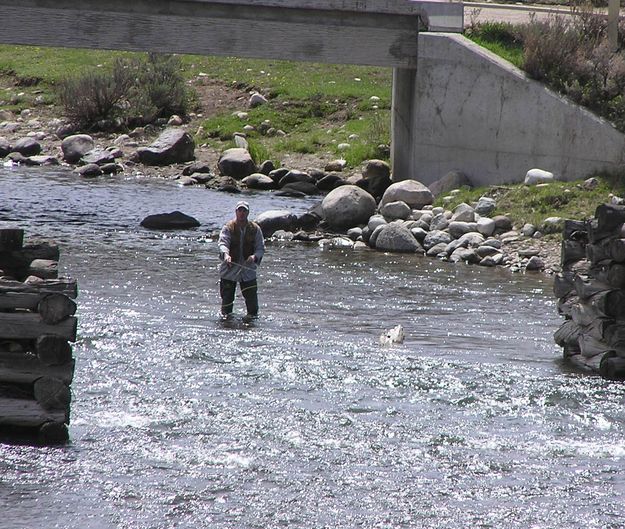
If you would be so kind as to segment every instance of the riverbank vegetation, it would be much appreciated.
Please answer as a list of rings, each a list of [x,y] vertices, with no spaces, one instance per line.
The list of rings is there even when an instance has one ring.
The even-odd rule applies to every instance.
[[[555,216],[565,219],[583,220],[592,218],[598,205],[609,202],[612,196],[621,197],[625,196],[625,172],[619,173],[598,173],[586,181],[561,182],[557,181],[544,185],[527,186],[522,184],[497,185],[478,188],[461,188],[451,199],[440,196],[434,204],[444,206],[448,209],[453,209],[462,202],[468,203],[477,202],[480,197],[485,196],[496,199],[497,207],[492,215],[507,214],[517,227],[528,223],[540,228],[546,218]]]
[[[542,20],[534,19],[527,24],[515,25],[507,23],[474,23],[467,29],[466,35],[477,43],[499,55],[522,69],[531,77],[541,82],[580,105],[584,106],[613,123],[618,130],[625,133],[625,22],[620,23],[618,34],[619,49],[615,51],[610,48],[607,39],[607,20],[594,11],[593,5],[587,4],[571,8],[570,16],[554,15]]]
[[[391,69],[345,65],[330,65],[197,56],[179,56],[178,73],[188,89],[187,114],[197,113],[198,128],[194,130],[196,142],[222,150],[233,145],[233,135],[247,124],[255,128],[247,131],[252,153],[279,161],[285,153],[313,154],[323,151],[345,158],[352,168],[369,158],[388,159],[390,138]],[[33,107],[35,101],[45,105],[60,105],[64,100],[72,109],[72,97],[61,96],[85,92],[85,86],[110,108],[110,112],[84,106],[82,125],[88,131],[97,129],[98,122],[128,114],[136,104],[127,97],[117,98],[147,83],[133,83],[124,72],[138,72],[151,61],[145,58],[145,54],[15,46],[0,46],[0,103],[0,108],[16,112]],[[265,96],[271,104],[250,108],[244,95],[256,90]],[[225,89],[242,94],[238,100],[218,97]],[[119,91],[108,81],[117,75],[124,86]],[[204,99],[212,110],[202,115],[198,102]],[[270,128],[287,134],[268,135],[263,132]],[[235,114],[243,111],[247,114],[244,121]],[[158,117],[161,113],[153,111],[150,117]],[[148,98],[143,94],[140,99],[144,104]],[[69,114],[58,109],[58,114]],[[221,90],[213,90],[217,84]]]

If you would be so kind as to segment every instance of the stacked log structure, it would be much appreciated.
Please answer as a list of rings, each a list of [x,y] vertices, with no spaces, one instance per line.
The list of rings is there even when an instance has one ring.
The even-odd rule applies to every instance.
[[[555,277],[554,291],[558,300],[558,311],[565,317],[565,321],[555,333],[554,337],[557,344],[563,348],[564,358],[577,365],[598,373],[604,378],[612,380],[625,380],[625,206],[604,204],[596,208],[595,217],[589,221],[565,221],[561,257],[562,272]]]
[[[77,285],[75,280],[58,277],[59,248],[49,243],[23,245],[24,233],[19,229],[0,229],[0,433],[4,439],[16,435],[35,435],[42,444],[57,444],[67,442],[71,395],[70,387],[74,371],[74,362],[71,344],[76,338],[77,320],[74,316],[76,309]]]

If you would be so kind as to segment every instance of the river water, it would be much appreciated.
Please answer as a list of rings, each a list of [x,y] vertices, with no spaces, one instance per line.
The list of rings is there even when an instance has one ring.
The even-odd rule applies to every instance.
[[[625,467],[624,386],[566,369],[551,336],[559,324],[549,277],[443,263],[423,257],[321,250],[315,245],[269,242],[259,279],[261,318],[255,324],[223,323],[218,318],[216,230],[228,219],[239,197],[145,178],[80,180],[65,170],[0,169],[0,227],[25,227],[27,239],[45,238],[61,244],[61,273],[79,279],[79,323],[69,445],[58,448],[0,444],[0,525],[1,529],[330,528],[611,528],[624,527]],[[138,224],[145,215],[177,209],[196,217],[203,227],[192,231],[161,233],[142,229]],[[253,214],[280,207],[303,213],[312,201],[248,194]],[[379,345],[379,335],[397,324],[404,325],[406,341],[392,348]],[[244,312],[243,300],[237,296],[234,311]]]

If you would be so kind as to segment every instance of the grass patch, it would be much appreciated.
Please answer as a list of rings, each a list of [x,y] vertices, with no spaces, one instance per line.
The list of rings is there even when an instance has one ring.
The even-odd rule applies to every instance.
[[[625,173],[619,173],[601,173],[595,175],[599,183],[595,189],[584,189],[583,180],[571,182],[555,182],[545,186],[526,186],[522,184],[494,186],[470,189],[464,188],[447,203],[443,202],[443,197],[438,197],[434,204],[452,209],[462,202],[471,203],[483,196],[493,197],[497,202],[497,208],[491,215],[504,214],[510,216],[514,224],[519,227],[526,223],[538,226],[548,217],[557,216],[567,219],[582,220],[592,218],[598,205],[609,201],[610,193],[622,197],[625,193]]]
[[[524,58],[524,53],[523,42],[514,27],[510,23],[496,22],[489,22],[471,26],[465,33],[466,36],[477,44],[489,50],[499,56],[510,62],[519,68],[523,68]]]

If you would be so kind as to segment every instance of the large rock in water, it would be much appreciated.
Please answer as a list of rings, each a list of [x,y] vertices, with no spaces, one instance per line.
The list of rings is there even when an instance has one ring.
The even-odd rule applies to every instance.
[[[357,186],[351,185],[345,185],[337,188],[330,192],[324,199],[321,206],[324,220],[332,227],[339,229],[345,229],[354,227],[360,224],[365,224],[375,212],[376,208],[376,203],[374,198],[367,192]]]
[[[402,201],[409,205],[413,209],[421,209],[426,205],[432,204],[434,197],[430,189],[420,182],[413,180],[405,180],[395,183],[388,187],[383,196],[380,203],[380,208],[386,204],[391,202]]]
[[[69,163],[77,163],[83,156],[94,148],[94,142],[91,136],[84,134],[78,134],[66,137],[63,141],[61,145],[64,160]]]
[[[383,226],[375,241],[375,246],[376,250],[390,252],[400,252],[413,253],[424,250],[412,234],[410,230],[404,226],[396,223],[391,223]]]
[[[238,148],[231,148],[223,152],[218,162],[218,167],[221,174],[225,176],[230,176],[239,179],[244,178],[256,172],[257,168],[250,154],[246,149]]]
[[[262,213],[254,220],[261,228],[264,237],[271,237],[273,233],[279,230],[292,231],[296,228],[297,217],[288,210],[269,210]]]
[[[142,226],[149,229],[185,229],[199,227],[200,223],[194,218],[179,211],[175,211],[170,213],[157,214],[148,216],[142,220],[141,225]]]
[[[195,143],[192,137],[185,130],[178,128],[168,128],[160,135],[154,143],[147,147],[141,147],[137,149],[137,153],[141,162],[147,165],[166,165],[191,161],[195,158],[194,153]]]
[[[25,137],[19,139],[13,146],[13,152],[18,152],[24,156],[34,156],[40,154],[42,149],[40,144],[37,141],[30,137]]]

